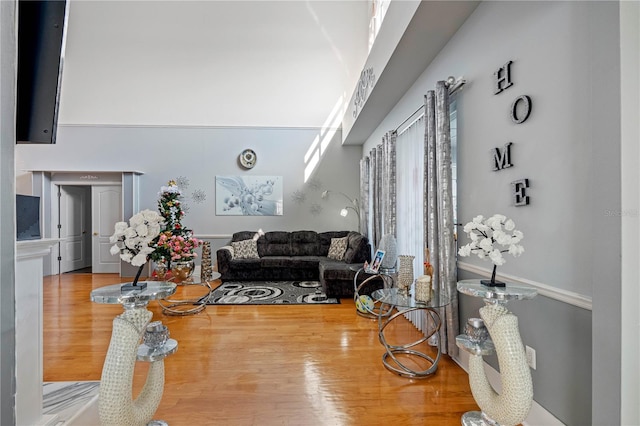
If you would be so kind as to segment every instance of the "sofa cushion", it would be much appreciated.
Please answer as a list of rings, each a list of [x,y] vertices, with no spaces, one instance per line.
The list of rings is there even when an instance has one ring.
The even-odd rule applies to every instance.
[[[343,262],[329,259],[320,262],[319,268],[319,272],[321,277],[326,280],[349,280],[353,283],[353,278],[358,269],[359,265],[357,266],[346,264]]]
[[[291,258],[292,259],[291,266],[293,268],[311,268],[318,269],[319,263],[328,258],[321,256],[296,256]]]
[[[232,269],[237,270],[257,270],[261,269],[260,259],[233,259],[230,263]]]
[[[348,241],[348,237],[344,237],[342,238],[331,238],[331,242],[327,256],[330,259],[338,260],[342,260],[345,252],[347,248]]]
[[[366,239],[362,234],[355,232],[350,232],[348,236],[348,242],[346,251],[345,251],[343,259],[345,263],[354,263],[354,259],[356,259],[357,255],[361,249],[361,245],[366,244]]]
[[[292,258],[288,256],[265,256],[260,259],[260,263],[261,267],[266,268],[290,268],[292,263]]]
[[[318,234],[314,231],[295,231],[291,233],[290,241],[291,245],[291,256],[317,256],[320,254],[319,247],[319,241]]]
[[[291,256],[290,232],[280,231],[265,232],[264,239],[264,244],[260,244],[261,251],[259,251],[260,257],[267,256]]]
[[[256,231],[239,231],[241,232],[237,232],[232,235],[232,242],[242,241],[244,240],[253,239],[254,237],[257,233]]]
[[[256,241],[252,239],[240,241],[234,241],[231,243],[233,250],[233,258],[238,259],[258,259],[259,257],[257,249],[257,245]]]

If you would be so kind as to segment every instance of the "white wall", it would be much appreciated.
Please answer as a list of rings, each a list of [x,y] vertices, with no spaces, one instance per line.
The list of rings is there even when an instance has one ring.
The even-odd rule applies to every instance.
[[[621,334],[628,337],[622,339],[621,360],[621,369],[626,373],[622,375],[621,386],[622,399],[621,410],[621,424],[634,424],[640,416],[640,379],[640,312],[637,308],[640,304],[640,290],[638,285],[640,278],[638,267],[640,255],[640,176],[638,168],[640,161],[640,122],[638,118],[640,114],[640,2],[622,2],[620,6],[621,46],[622,138],[622,212],[627,212],[622,218],[622,285]]]
[[[60,124],[80,124],[226,126],[322,127],[332,109],[339,101],[346,102],[358,78],[367,53],[368,25],[368,6],[366,1],[333,2],[319,1],[211,1],[72,1],[70,6],[67,47],[65,57],[60,115]]]
[[[0,424],[15,424],[15,396],[16,388],[15,377],[16,373],[15,352],[15,244],[16,227],[15,216],[14,150],[15,146],[15,113],[17,48],[15,35],[16,27],[16,2],[2,1],[0,5],[0,166],[0,178],[4,182],[0,189],[0,231],[3,237],[0,242]]]
[[[184,188],[189,211],[183,223],[199,235],[229,235],[239,230],[357,229],[356,219],[339,217],[340,204],[319,198],[323,189],[339,189],[355,197],[358,193],[360,149],[340,146],[339,125],[347,93],[352,91],[366,57],[368,36],[368,8],[366,2],[280,1],[75,1],[71,2],[65,56],[58,137],[55,145],[19,145],[16,149],[17,182],[22,193],[29,193],[31,181],[25,170],[140,171],[140,208],[156,208],[158,190],[170,179],[185,177],[190,187]],[[271,217],[215,216],[215,175],[282,175],[284,179],[284,215]],[[257,152],[258,163],[250,172],[238,166],[238,155],[247,147]],[[207,198],[202,204],[189,201],[194,190],[202,190]],[[306,195],[303,202],[293,202],[292,195],[298,190]],[[318,157],[317,165],[309,166],[310,159]]]

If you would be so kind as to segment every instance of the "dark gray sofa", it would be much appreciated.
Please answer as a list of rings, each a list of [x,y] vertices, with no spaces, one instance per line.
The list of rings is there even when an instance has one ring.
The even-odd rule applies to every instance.
[[[257,250],[259,258],[239,259],[232,256],[231,243],[251,239],[256,235],[256,231],[243,231],[234,233],[230,244],[217,250],[217,267],[223,281],[276,281],[281,280],[304,281],[320,281],[324,292],[329,297],[353,297],[353,280],[358,267],[366,261],[371,262],[371,247],[365,236],[353,231],[339,231],[319,232],[302,230],[304,231],[278,231],[266,232],[257,239]],[[348,236],[348,243],[343,260],[334,260],[327,257],[332,238],[340,238]],[[370,289],[364,289],[363,293],[380,287],[381,283],[374,282]]]

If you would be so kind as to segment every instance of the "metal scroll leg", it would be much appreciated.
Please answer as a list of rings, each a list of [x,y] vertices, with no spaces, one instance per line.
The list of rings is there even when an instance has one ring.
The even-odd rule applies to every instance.
[[[382,357],[383,365],[390,371],[403,377],[412,378],[425,378],[435,373],[437,369],[439,360],[441,356],[441,347],[440,343],[436,346],[437,352],[435,359],[415,348],[417,346],[427,341],[433,334],[437,334],[441,326],[441,320],[437,311],[432,308],[416,307],[400,311],[391,316],[383,322],[381,316],[379,322],[379,338],[386,351]],[[421,310],[431,316],[434,326],[432,330],[417,340],[403,345],[392,345],[388,343],[384,333],[387,326],[399,317],[416,310]],[[429,366],[426,370],[416,370],[402,362],[405,357],[409,359],[417,357],[422,360],[426,360]],[[404,355],[399,357],[396,355]]]

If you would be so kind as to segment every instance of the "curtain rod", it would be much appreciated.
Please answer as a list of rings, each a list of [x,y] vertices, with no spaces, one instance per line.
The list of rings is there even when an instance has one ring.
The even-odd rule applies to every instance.
[[[462,87],[467,81],[461,77],[457,79],[453,76],[449,76],[445,82],[449,89],[449,95],[453,94],[462,88]],[[401,122],[395,130],[397,132],[400,127],[401,127],[413,117],[420,111],[425,107],[423,103],[418,109],[408,116],[405,120]]]

